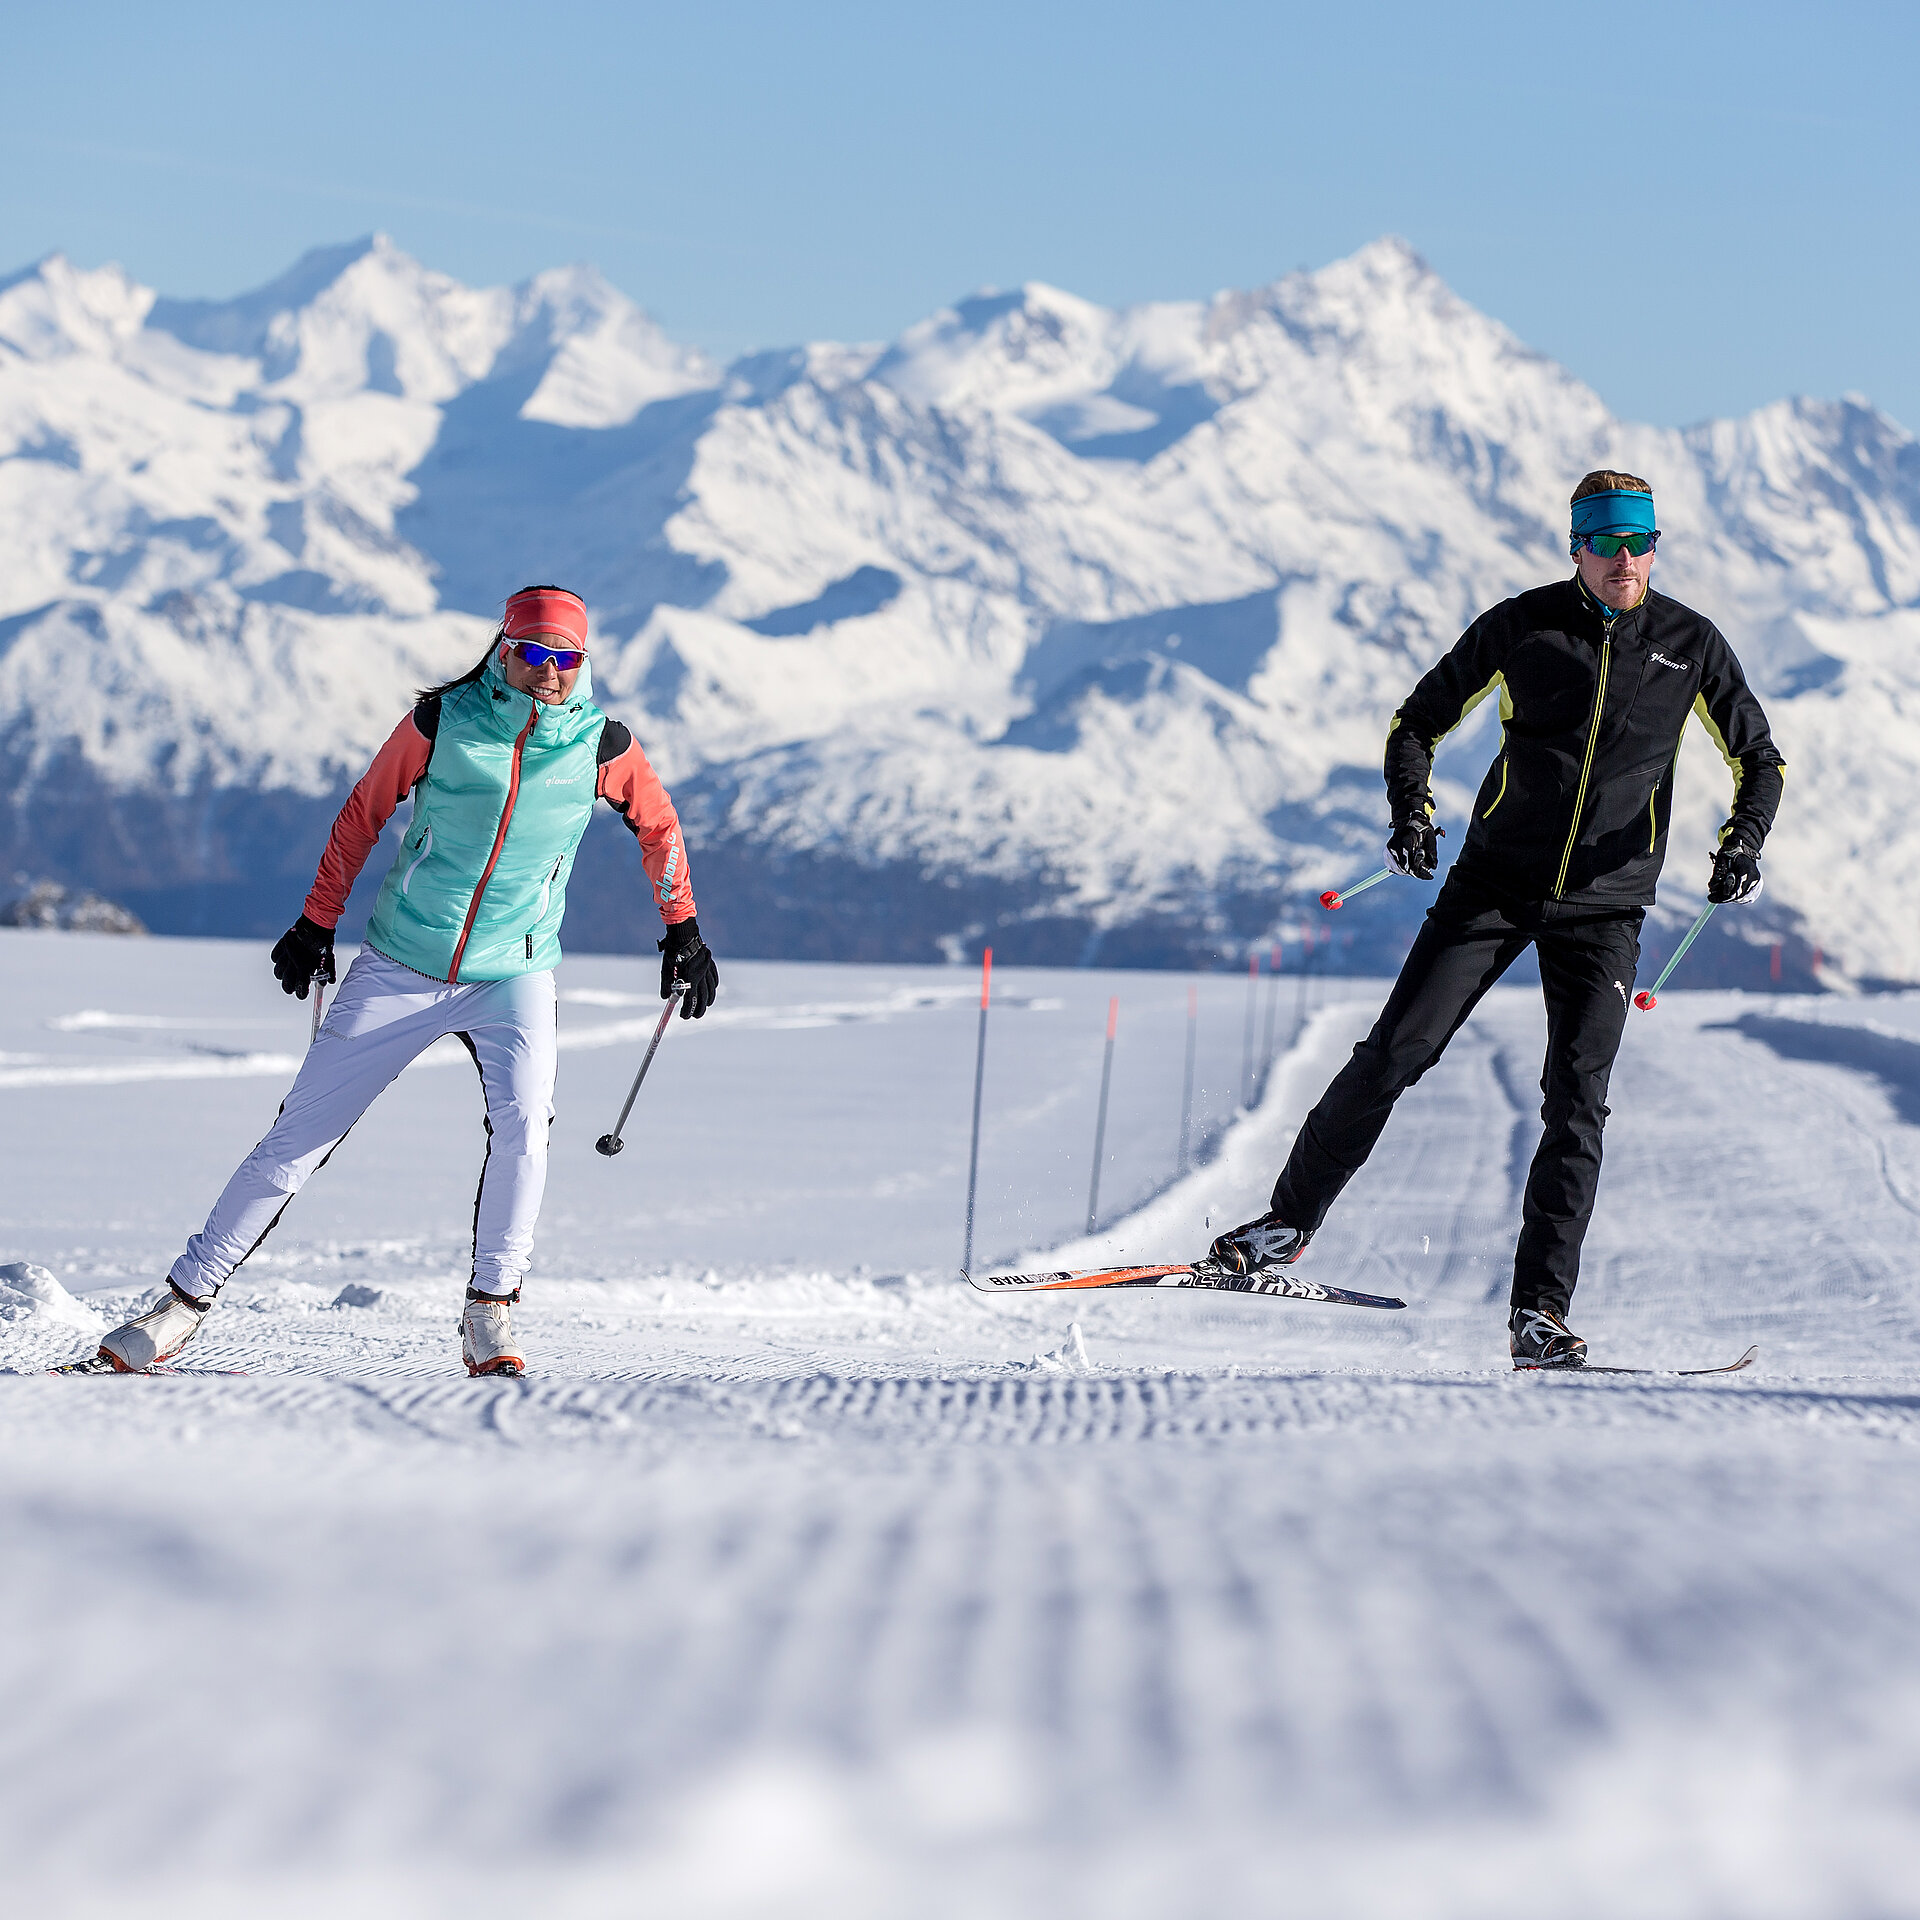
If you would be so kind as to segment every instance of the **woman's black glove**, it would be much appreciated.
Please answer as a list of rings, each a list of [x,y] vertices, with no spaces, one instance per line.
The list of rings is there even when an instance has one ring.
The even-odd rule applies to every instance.
[[[1428,816],[1415,816],[1395,823],[1384,849],[1385,857],[1390,867],[1400,875],[1429,882],[1437,871],[1437,837],[1445,832],[1435,827]]]
[[[682,1019],[702,1017],[716,998],[719,980],[717,963],[701,937],[695,918],[668,926],[659,946],[662,952],[661,998],[670,999],[676,980],[686,985],[680,1011]]]
[[[318,978],[322,984],[332,984],[336,978],[334,958],[334,930],[316,925],[303,914],[272,949],[271,958],[275,973],[284,991],[305,1001],[313,980]]]

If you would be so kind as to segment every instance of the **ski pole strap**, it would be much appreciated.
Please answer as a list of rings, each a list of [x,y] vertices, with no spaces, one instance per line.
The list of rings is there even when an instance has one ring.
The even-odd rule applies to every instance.
[[[1656,995],[1676,968],[1715,910],[1716,903],[1709,903],[1699,915],[1662,971],[1651,990]]]

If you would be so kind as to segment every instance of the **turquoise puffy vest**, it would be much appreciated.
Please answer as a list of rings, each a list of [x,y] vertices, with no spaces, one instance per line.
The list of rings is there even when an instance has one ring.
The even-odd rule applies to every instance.
[[[507,978],[556,965],[567,878],[594,804],[603,713],[592,703],[590,666],[583,664],[569,700],[552,706],[508,687],[494,655],[480,679],[443,695],[428,772],[416,790],[412,822],[381,886],[366,938],[378,953],[431,978],[460,984]]]

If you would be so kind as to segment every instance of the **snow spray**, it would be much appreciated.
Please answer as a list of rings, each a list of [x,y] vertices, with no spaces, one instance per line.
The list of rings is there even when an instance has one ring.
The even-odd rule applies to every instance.
[[[1320,895],[1320,904],[1329,911],[1337,910],[1355,895],[1392,876],[1395,870],[1390,867],[1384,867],[1366,878],[1343,890],[1328,890]]]
[[[1679,963],[1714,911],[1716,903],[1709,903],[1699,915],[1656,980],[1652,989],[1639,992],[1634,997],[1634,1005],[1642,1011],[1652,1011],[1657,1004],[1657,994]]]

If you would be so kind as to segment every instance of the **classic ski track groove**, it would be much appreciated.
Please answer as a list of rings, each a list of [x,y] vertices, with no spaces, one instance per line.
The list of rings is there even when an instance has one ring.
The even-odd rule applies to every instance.
[[[1406,1313],[1283,1312],[1227,1294],[1000,1299],[920,1278],[881,1290],[760,1276],[528,1288],[526,1378],[469,1381],[457,1365],[457,1263],[429,1246],[257,1272],[186,1358],[245,1376],[0,1380],[0,1580],[19,1630],[0,1641],[13,1779],[4,1821],[13,1884],[64,1888],[95,1872],[217,1874],[242,1846],[312,1884],[317,1912],[354,1910],[325,1864],[420,1863],[420,1911],[699,1911],[647,1873],[683,1834],[864,1833],[899,1877],[867,1912],[1089,1916],[1271,1911],[1277,1890],[1313,1915],[1525,1920],[1586,1873],[1587,1914],[1763,1912],[1780,1861],[1803,1885],[1868,1890],[1831,1914],[1902,1912],[1910,1825],[1920,1638],[1920,1406],[1910,1211],[1920,1147],[1869,1077],[1783,1060],[1750,1036],[1686,1026],[1682,1001],[1628,1033],[1578,1325],[1601,1361],[1703,1365],[1757,1342],[1761,1365],[1734,1376],[1514,1374],[1501,1328],[1528,1114],[1514,1109],[1538,1046],[1538,1008],[1510,996],[1420,1085],[1311,1254],[1311,1278],[1408,1299]],[[512,1702],[474,1711],[474,1620],[498,1620]],[[984,1826],[954,1828],[959,1779],[993,1788]],[[148,1711],[155,1644],[192,1662]],[[367,1310],[315,1298],[357,1278],[387,1289]],[[1805,1111],[1806,1140],[1769,1148],[1766,1115]],[[1082,1324],[1089,1370],[1059,1371],[1068,1321]],[[1034,1868],[1044,1899],[993,1879],[1001,1861]],[[620,1878],[600,1899],[571,1878],[604,1858]],[[184,1756],[193,1794],[155,1790]],[[819,1910],[781,1879],[781,1912]],[[287,1911],[279,1881],[248,1910]]]
[[[1811,1383],[1778,1384],[1746,1375],[1596,1368],[1551,1372],[1499,1370],[1482,1375],[1314,1371],[1294,1373],[955,1376],[822,1373],[787,1378],[513,1379],[370,1379],[337,1369],[331,1376],[251,1374],[245,1381],[185,1373],[155,1377],[181,1411],[335,1422],[369,1434],[411,1434],[445,1444],[518,1446],[575,1441],[617,1446],[701,1433],[717,1441],[781,1439],[814,1443],[1013,1446],[1218,1441],[1305,1432],[1368,1432],[1440,1425],[1456,1430],[1668,1424],[1700,1393],[1727,1395],[1716,1418],[1740,1431],[1802,1424],[1811,1413],[1883,1438],[1920,1436],[1920,1395]],[[1540,1393],[1543,1378],[1555,1387],[1589,1385],[1592,1393]],[[1515,1386],[1535,1396],[1517,1408],[1509,1396]],[[104,1390],[123,1391],[133,1383],[114,1378]]]

